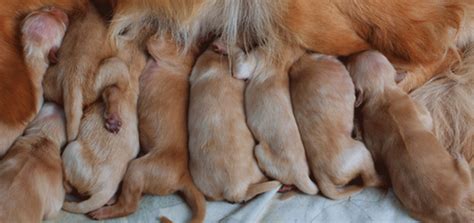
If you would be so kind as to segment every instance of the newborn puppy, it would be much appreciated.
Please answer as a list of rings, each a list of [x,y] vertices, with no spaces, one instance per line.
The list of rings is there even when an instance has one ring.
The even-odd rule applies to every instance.
[[[385,57],[380,53],[372,51],[362,53],[353,57],[348,64],[349,70],[355,84],[357,95],[357,103],[361,117],[361,126],[364,139],[368,148],[374,156],[376,162],[381,162],[386,169],[395,193],[413,217],[425,222],[470,222],[474,220],[471,172],[469,166],[462,156],[458,154],[449,154],[446,149],[442,147],[431,131],[431,121],[421,109],[395,84],[394,79],[396,71]]]
[[[106,34],[107,30],[106,24],[94,6],[89,6],[88,10],[86,14],[77,18],[71,22],[70,28],[64,39],[64,43],[59,50],[59,56],[61,59],[57,65],[48,69],[43,85],[46,99],[64,105],[67,123],[67,137],[69,142],[77,138],[81,119],[83,115],[83,109],[97,100],[105,88],[114,85],[122,90],[126,89],[128,77],[124,76],[127,73],[121,72],[97,72],[98,67],[103,67],[108,62],[104,59],[115,56],[113,51],[107,42]],[[107,130],[114,133],[118,132],[122,123],[121,117],[113,112],[106,108],[104,114],[106,122],[104,124]]]
[[[129,161],[136,157],[139,149],[137,110],[138,86],[138,80],[145,63],[145,55],[137,49],[131,47],[128,52],[124,52],[124,57],[116,57],[105,60],[97,72],[129,77],[127,87],[123,89],[113,86],[106,88],[103,93],[103,102],[99,101],[89,106],[84,112],[84,116],[81,123],[78,139],[69,144],[65,149],[62,156],[64,167],[66,185],[68,190],[75,188],[80,195],[91,196],[86,200],[79,203],[65,201],[63,209],[70,212],[79,213],[87,213],[103,206],[113,197],[125,173]],[[114,135],[103,128],[104,122],[103,115],[106,105],[112,110],[121,114],[123,122],[122,130]]]
[[[290,85],[293,108],[307,156],[310,168],[317,183],[323,194],[332,199],[342,199],[361,191],[363,186],[356,185],[344,186],[359,176],[364,180],[364,186],[377,186],[381,183],[375,170],[373,161],[370,153],[362,143],[351,138],[353,128],[355,93],[352,81],[344,65],[334,57],[317,54],[305,54],[290,70]]]
[[[255,155],[261,169],[269,176],[287,185],[294,185],[300,190],[305,193],[314,195],[318,193],[318,188],[311,180],[309,176],[309,168],[306,159],[304,148],[293,112],[290,96],[288,71],[291,65],[303,54],[303,50],[287,46],[278,64],[270,60],[268,55],[265,55],[262,49],[258,48],[246,55],[246,59],[233,60],[235,64],[233,68],[233,76],[240,78],[250,78],[248,85],[245,91],[245,105],[247,118],[247,122],[253,134],[259,143],[255,149]],[[243,50],[233,49],[236,54],[244,54]]]
[[[2,198],[0,202],[0,222],[40,222],[44,219],[48,219],[54,217],[60,210],[64,200],[65,192],[63,187],[62,168],[60,154],[60,150],[66,141],[64,116],[62,110],[54,104],[46,104],[44,105],[39,114],[35,119],[28,127],[24,136],[18,138],[14,144],[2,160],[0,164],[0,195]]]
[[[259,194],[274,189],[281,184],[276,181],[268,181],[260,170],[254,157],[254,149],[255,143],[252,135],[246,123],[244,105],[244,95],[245,83],[232,77],[227,58],[212,50],[215,46],[210,47],[198,59],[190,77],[191,90],[190,95],[189,119],[188,123],[189,131],[190,169],[194,181],[200,190],[209,198],[213,200],[220,200],[224,199],[231,202],[241,202],[249,200]]]
[[[0,138],[0,157],[4,155],[17,137],[21,135],[28,124],[40,109],[43,103],[43,90],[41,84],[46,70],[50,63],[56,63],[55,53],[61,43],[68,24],[68,16],[62,11],[53,7],[47,7],[31,13],[25,18],[21,27],[21,41],[23,49],[24,59],[29,72],[30,78],[33,88],[29,94],[34,95],[34,100],[35,112],[28,115],[28,118],[21,122],[11,125],[4,123],[2,119],[7,117],[0,117],[0,131],[2,135]],[[10,109],[5,107],[0,109]]]
[[[148,51],[152,57],[140,79],[140,93],[138,103],[138,110],[140,137],[140,143],[143,149],[147,154],[131,162],[123,180],[121,193],[117,203],[109,207],[104,207],[90,214],[93,219],[101,219],[125,216],[137,210],[142,194],[165,195],[181,191],[195,213],[191,222],[204,222],[206,205],[204,197],[194,184],[188,169],[187,118],[187,112],[189,85],[188,80],[198,50],[191,50],[183,56],[180,47],[170,36],[152,37],[148,42]]]

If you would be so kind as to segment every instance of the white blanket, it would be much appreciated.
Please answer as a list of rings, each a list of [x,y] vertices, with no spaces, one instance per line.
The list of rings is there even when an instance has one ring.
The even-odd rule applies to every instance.
[[[261,195],[245,204],[240,205],[223,202],[207,202],[206,222],[250,223],[259,222],[283,223],[290,222],[294,223],[319,222],[358,222],[416,222],[410,218],[399,202],[391,191],[387,192],[376,189],[367,189],[362,192],[348,199],[336,201],[330,200],[321,196],[311,196],[298,194],[285,200],[280,200],[281,194],[276,193],[276,190]],[[126,223],[130,222],[137,223],[159,222],[159,216],[165,216],[176,223],[185,223],[190,217],[191,213],[186,203],[177,195],[160,197],[156,196],[146,196],[142,199],[139,210],[126,218],[122,218],[106,221],[108,223]],[[63,212],[56,218],[48,223],[63,222],[71,223],[82,222],[95,222],[82,215],[76,215]]]

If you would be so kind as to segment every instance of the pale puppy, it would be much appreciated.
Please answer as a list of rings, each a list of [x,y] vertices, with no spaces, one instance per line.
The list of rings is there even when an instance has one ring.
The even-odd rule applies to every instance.
[[[231,48],[234,54],[233,76],[242,79],[249,78],[245,93],[245,105],[247,122],[254,136],[259,143],[255,149],[255,155],[260,167],[266,175],[277,180],[286,185],[294,185],[303,192],[312,195],[317,194],[318,189],[315,183],[310,180],[310,174],[303,145],[296,121],[293,113],[290,95],[288,72],[292,64],[302,56],[304,51],[296,47],[290,46],[286,46],[281,55],[278,55],[283,59],[277,62],[271,60],[269,56],[260,48],[255,49],[247,55],[236,47]]]
[[[355,56],[349,61],[348,67],[354,82],[358,96],[356,104],[359,106],[358,113],[361,117],[360,121],[362,134],[368,148],[372,153],[376,162],[380,162],[387,172],[396,195],[412,216],[425,222],[470,222],[474,221],[471,171],[465,159],[458,153],[449,153],[438,141],[432,132],[432,121],[429,115],[423,107],[413,102],[408,95],[395,84],[395,69],[383,55],[374,51],[368,51]]]
[[[280,183],[276,181],[268,181],[259,168],[254,156],[254,149],[255,143],[252,135],[246,123],[244,105],[244,95],[245,83],[232,77],[227,57],[216,52],[214,48],[220,48],[214,44],[199,57],[193,69],[190,79],[191,84],[188,126],[189,132],[190,169],[194,181],[200,190],[209,198],[213,200],[220,200],[224,199],[231,202],[241,202],[246,201],[259,194],[278,187]]]
[[[80,195],[91,197],[78,203],[66,201],[62,209],[76,213],[87,213],[103,206],[113,197],[125,173],[129,162],[138,155],[139,145],[137,110],[137,103],[139,88],[138,80],[146,61],[141,48],[134,43],[130,43],[121,51],[117,57],[110,58],[104,61],[97,72],[109,73],[115,75],[120,75],[128,78],[126,88],[120,88],[113,86],[106,88],[103,93],[103,102],[99,101],[92,104],[84,111],[84,116],[81,121],[78,138],[67,146],[62,155],[64,165],[65,181],[68,190],[75,188]],[[110,132],[103,128],[104,124],[103,114],[106,106],[115,113],[120,114],[123,123],[121,131],[115,134]]]
[[[197,54],[197,48],[185,54],[181,52],[180,46],[168,36],[159,36],[155,36],[148,41],[148,51],[153,58],[149,60],[146,68],[140,79],[140,91],[138,103],[138,111],[140,138],[140,143],[145,155],[131,162],[123,180],[121,193],[116,204],[109,207],[104,207],[90,214],[94,219],[101,219],[124,216],[137,211],[142,194],[166,195],[180,191],[193,209],[193,217],[191,222],[203,222],[205,215],[206,207],[205,198],[194,184],[189,171],[188,164],[187,121],[187,114],[189,87],[188,79]]]
[[[65,191],[63,187],[63,177],[60,153],[61,147],[66,144],[65,121],[62,109],[53,104],[47,103],[43,107],[38,115],[28,127],[24,135],[17,139],[11,148],[2,160],[0,164],[0,195],[2,199],[0,202],[0,222],[40,222],[44,219],[49,219],[57,215],[61,209],[65,195]]]
[[[366,186],[378,186],[381,182],[375,170],[373,161],[370,153],[366,148],[364,144],[351,138],[353,128],[355,93],[353,84],[348,72],[345,67],[336,57],[317,54],[306,54],[290,69],[290,89],[293,108],[304,145],[311,171],[322,193],[331,199],[342,199],[359,192]],[[362,177],[363,185],[346,185],[358,177]]]

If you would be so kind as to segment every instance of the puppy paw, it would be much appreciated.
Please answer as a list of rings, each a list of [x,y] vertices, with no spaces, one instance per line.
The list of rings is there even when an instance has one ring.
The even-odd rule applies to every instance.
[[[95,220],[101,220],[107,218],[106,215],[107,209],[105,208],[101,208],[97,210],[89,213],[87,215],[91,218]]]
[[[122,123],[121,119],[119,115],[115,113],[111,113],[113,114],[105,114],[105,127],[107,130],[108,131],[114,134],[116,134],[119,132],[122,125]]]

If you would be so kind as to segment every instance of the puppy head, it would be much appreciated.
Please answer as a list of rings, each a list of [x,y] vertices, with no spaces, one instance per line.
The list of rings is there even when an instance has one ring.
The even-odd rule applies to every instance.
[[[231,69],[233,77],[239,79],[249,79],[255,71],[257,64],[257,59],[254,53],[247,53],[240,47],[236,45],[230,45],[220,38],[211,43],[211,48],[215,53],[226,56],[229,56],[231,64]]]
[[[23,46],[27,55],[35,54],[39,53],[43,55],[47,63],[57,63],[57,57],[56,53],[59,48],[66,31],[69,22],[68,17],[62,10],[54,7],[47,7],[31,13],[25,18],[21,29]]]
[[[396,86],[395,81],[396,70],[384,55],[376,51],[367,51],[351,57],[348,61],[347,66],[355,86],[356,92],[356,107],[363,103],[365,100],[382,92],[386,86]]]

